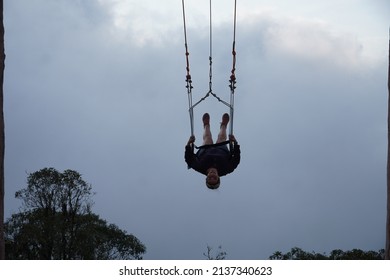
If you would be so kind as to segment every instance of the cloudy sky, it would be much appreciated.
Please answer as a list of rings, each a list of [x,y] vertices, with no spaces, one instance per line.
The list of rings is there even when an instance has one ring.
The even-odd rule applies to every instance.
[[[108,221],[137,236],[147,247],[146,259],[202,259],[207,245],[216,249],[220,244],[229,259],[266,259],[277,250],[286,251],[296,246],[308,251],[329,252],[334,249],[380,250],[385,243],[387,126],[387,77],[390,13],[390,2],[386,0],[301,0],[293,1],[237,0],[237,86],[235,102],[234,133],[242,148],[242,160],[235,172],[222,178],[221,188],[215,192],[206,188],[203,176],[187,169],[184,159],[184,146],[190,135],[187,95],[185,85],[185,57],[181,0],[73,0],[4,0],[6,59],[5,80],[6,160],[6,218],[18,211],[19,203],[14,197],[15,191],[25,187],[27,174],[45,167],[77,170],[96,192],[93,211]],[[208,89],[208,0],[186,0],[188,38],[194,99],[202,97]],[[232,64],[233,0],[213,0],[213,91],[227,100],[229,95],[228,81]],[[202,136],[201,117],[206,110],[210,113],[212,130],[216,136],[221,116],[226,107],[214,99],[208,99],[195,109],[195,131],[198,145]]]

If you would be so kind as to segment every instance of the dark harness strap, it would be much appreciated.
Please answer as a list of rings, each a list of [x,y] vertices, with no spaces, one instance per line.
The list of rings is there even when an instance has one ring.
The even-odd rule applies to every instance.
[[[229,151],[231,156],[233,156],[234,150],[234,146],[232,141],[227,140],[227,141],[222,142],[213,144],[209,144],[200,146],[193,145],[196,149],[200,150],[201,149],[207,149],[215,147],[217,147],[229,144]]]
[[[203,145],[198,147],[199,146],[195,146],[196,149],[205,149],[209,148],[214,147],[222,146],[230,143],[230,141],[225,141],[223,142],[212,144]]]

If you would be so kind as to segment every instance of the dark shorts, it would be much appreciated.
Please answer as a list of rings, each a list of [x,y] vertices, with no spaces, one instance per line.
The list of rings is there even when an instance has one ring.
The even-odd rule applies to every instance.
[[[211,146],[200,148],[196,154],[199,158],[200,157],[206,152],[219,153],[230,153],[228,148],[227,145],[213,146],[211,144]]]

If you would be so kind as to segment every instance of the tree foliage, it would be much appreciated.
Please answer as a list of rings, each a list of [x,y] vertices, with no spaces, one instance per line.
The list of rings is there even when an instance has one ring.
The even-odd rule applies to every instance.
[[[359,249],[355,249],[347,251],[345,251],[338,249],[332,250],[329,255],[325,253],[307,252],[297,247],[293,247],[290,251],[286,253],[282,253],[281,251],[277,251],[268,258],[274,260],[383,260],[384,256],[384,250],[374,251],[364,251]]]
[[[17,191],[15,196],[23,202],[21,212],[13,215],[6,221],[6,259],[141,259],[146,250],[145,246],[133,235],[127,233],[113,224],[109,224],[91,211],[92,201],[92,187],[84,181],[78,172],[66,169],[62,174],[53,168],[46,168],[28,175],[27,188]]]

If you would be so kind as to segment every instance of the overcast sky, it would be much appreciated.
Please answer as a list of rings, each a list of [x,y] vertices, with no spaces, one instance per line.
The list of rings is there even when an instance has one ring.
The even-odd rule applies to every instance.
[[[17,211],[20,204],[14,197],[15,191],[25,187],[27,174],[45,167],[53,167],[59,170],[72,169],[80,172],[96,193],[93,212],[137,237],[148,247],[144,259],[202,259],[207,245],[216,249],[220,244],[229,259],[265,259],[278,250],[285,252],[296,246],[308,251],[329,252],[334,249],[380,250],[385,243],[387,127],[387,76],[390,16],[390,2],[386,0],[301,0],[293,1],[237,0],[237,88],[235,98],[234,132],[242,151],[241,163],[234,173],[222,178],[221,186],[216,192],[206,188],[203,175],[188,169],[184,161],[184,146],[190,135],[188,107],[185,83],[185,55],[181,0],[83,0],[4,0],[6,63],[5,73],[6,173],[6,218]],[[186,0],[188,39],[194,99],[202,97],[208,89],[208,0]],[[234,0],[214,0],[213,5],[213,91],[225,99],[229,96],[228,81],[232,65],[233,11]],[[198,145],[202,137],[201,116],[206,111],[210,112],[212,132],[216,135],[225,106],[214,99],[207,99],[195,109],[195,131]]]

